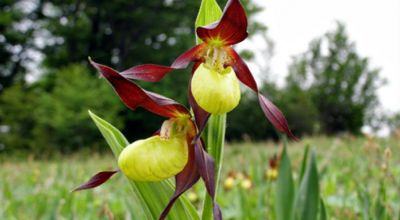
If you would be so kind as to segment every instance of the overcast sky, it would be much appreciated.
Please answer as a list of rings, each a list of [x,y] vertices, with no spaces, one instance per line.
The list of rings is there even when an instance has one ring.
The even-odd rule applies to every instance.
[[[269,29],[268,35],[275,42],[274,55],[270,64],[271,71],[278,80],[282,83],[284,77],[287,73],[287,67],[291,60],[292,56],[302,53],[307,49],[310,41],[315,38],[322,35],[329,30],[335,29],[335,21],[340,21],[345,23],[351,41],[355,41],[357,50],[359,54],[370,58],[372,67],[381,68],[381,75],[388,79],[388,84],[383,88],[379,90],[379,96],[384,109],[392,111],[400,111],[400,0],[384,0],[380,1],[376,0],[254,0],[258,4],[266,9],[256,18],[260,21],[266,24]],[[260,47],[256,37],[253,42],[249,42],[243,47]]]

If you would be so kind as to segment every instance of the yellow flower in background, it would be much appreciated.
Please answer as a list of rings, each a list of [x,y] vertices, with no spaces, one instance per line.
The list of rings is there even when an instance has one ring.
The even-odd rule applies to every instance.
[[[253,184],[252,185],[252,181],[248,178],[244,179],[243,179],[240,184],[240,185],[243,189],[247,190],[251,189]]]
[[[196,202],[198,200],[198,196],[196,192],[192,191],[190,191],[187,196],[189,200],[189,201],[194,202]]]
[[[224,189],[227,190],[231,190],[235,185],[235,179],[232,177],[230,176],[226,178],[224,182]]]
[[[278,170],[276,169],[269,169],[266,171],[266,175],[267,179],[273,181],[277,179],[278,175]]]
[[[278,176],[279,158],[275,153],[269,160],[269,167],[266,172],[265,174],[267,179],[272,181],[276,180]]]

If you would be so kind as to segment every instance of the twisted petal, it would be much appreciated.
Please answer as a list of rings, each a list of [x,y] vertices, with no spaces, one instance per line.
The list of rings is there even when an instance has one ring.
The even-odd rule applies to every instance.
[[[283,114],[279,109],[279,108],[274,105],[271,101],[264,96],[259,93],[258,96],[260,105],[265,115],[278,131],[282,133],[286,133],[291,139],[296,140],[297,140],[297,136],[296,138],[291,131],[288,126],[288,124]]]
[[[157,82],[164,78],[166,74],[167,74],[175,69],[168,66],[164,66],[152,64],[143,64],[145,65],[141,65],[135,66],[131,68],[120,73],[120,74],[126,78],[137,80],[140,80],[150,82]]]
[[[231,63],[227,64],[232,66],[239,80],[253,91],[258,94],[259,104],[264,113],[266,117],[271,123],[279,132],[284,133],[294,140],[298,140],[293,134],[289,128],[287,121],[281,111],[271,101],[261,94],[260,94],[255,80],[246,64],[236,52],[233,48],[227,48],[227,51],[231,58]]]
[[[174,70],[179,69],[185,69],[192,62],[201,60],[206,48],[207,44],[199,44],[180,55],[173,63],[171,66],[167,66],[152,64],[145,64],[132,67],[120,73],[124,77],[129,79],[145,81],[150,82],[157,82],[163,79],[166,75]]]
[[[229,0],[225,7],[223,14],[220,20],[210,25],[203,27],[198,27],[196,31],[199,38],[201,38],[204,42],[211,43],[214,41],[216,43],[221,43],[226,46],[236,44],[244,40],[248,36],[247,29],[247,19],[245,11],[239,0]]]
[[[198,61],[202,59],[202,57],[206,51],[205,52],[207,45],[203,43],[201,44],[199,44],[180,55],[173,63],[171,66],[172,68],[177,69],[184,69],[192,62]]]
[[[96,63],[90,59],[91,64],[101,73],[103,77],[107,79],[121,99],[125,105],[129,108],[133,110],[138,107],[142,107],[153,113],[161,116],[170,118],[174,117],[178,117],[182,115],[190,115],[190,112],[182,105],[170,99],[155,93],[144,90],[134,83],[125,78],[120,74],[116,71],[111,68],[101,64]]]
[[[166,217],[173,205],[176,201],[181,195],[195,184],[200,178],[197,165],[195,161],[195,156],[194,147],[190,140],[188,140],[188,144],[190,144],[189,151],[189,157],[188,162],[183,170],[178,174],[175,177],[176,186],[175,191],[169,202],[165,208],[164,209],[159,218],[161,220],[166,218]]]
[[[197,138],[193,141],[195,141],[195,158],[198,168],[200,175],[205,183],[206,189],[213,202],[213,207],[214,219],[217,220],[221,220],[222,218],[221,211],[218,205],[215,200],[215,164],[213,158],[209,155],[207,153],[204,149],[204,144],[200,138]]]
[[[233,68],[239,80],[248,87],[255,92],[258,93],[258,89],[257,84],[251,72],[246,64],[239,55],[234,49],[229,47],[230,48],[226,48],[227,53],[228,53],[231,58],[231,63],[227,64],[229,65]]]
[[[74,191],[84,190],[87,189],[91,189],[101,185],[111,178],[114,174],[118,172],[118,170],[114,171],[103,171],[96,174],[92,177],[86,182],[73,190]]]

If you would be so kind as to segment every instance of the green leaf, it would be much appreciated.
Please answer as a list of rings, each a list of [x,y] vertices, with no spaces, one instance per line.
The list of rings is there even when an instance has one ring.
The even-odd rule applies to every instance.
[[[287,153],[287,142],[285,138],[285,143],[280,162],[279,167],[277,183],[276,188],[276,207],[275,205],[276,210],[277,220],[289,220],[293,218],[293,208],[295,192],[294,183],[292,174],[291,165],[290,159]]]
[[[324,202],[322,198],[320,198],[320,211],[319,209],[320,213],[319,220],[325,220],[329,219],[327,217],[326,208]]]
[[[385,205],[386,199],[386,191],[385,186],[383,181],[381,181],[379,185],[379,190],[375,203],[375,219],[378,220],[382,219],[386,219],[386,209]]]
[[[127,179],[132,187],[135,195],[137,199],[148,219],[157,219],[167,204],[174,191],[174,187],[171,181],[167,180],[158,182],[140,182],[132,181]],[[93,113],[89,111],[89,114],[104,137],[109,145],[115,156],[117,159],[121,152],[129,143],[120,131],[104,120]],[[194,206],[193,206],[183,194],[178,200],[168,215],[168,219],[174,220],[185,219],[192,219],[199,220],[200,218]]]
[[[367,190],[367,189],[362,186],[360,186],[359,188],[358,186],[357,192],[360,203],[361,208],[362,212],[362,219],[365,220],[370,220],[370,213],[371,201],[370,196]]]
[[[218,4],[215,0],[202,0],[195,24],[195,28],[202,26],[208,25],[215,22],[219,20],[222,15],[222,11]],[[202,41],[196,37],[196,41],[198,45]]]
[[[316,162],[315,154],[316,153],[312,152],[308,162],[304,176],[301,182],[300,188],[296,196],[296,219],[305,220],[316,220],[318,216],[319,200],[319,183],[318,172]]]
[[[307,145],[304,151],[302,162],[301,170],[300,173],[299,184],[300,184],[302,180],[306,169],[308,156],[310,146],[309,148],[309,145]]]

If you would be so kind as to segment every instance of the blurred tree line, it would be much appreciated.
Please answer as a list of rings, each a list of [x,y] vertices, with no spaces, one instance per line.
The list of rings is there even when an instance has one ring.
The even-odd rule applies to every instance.
[[[320,134],[333,135],[344,133],[359,135],[364,125],[369,125],[373,128],[379,129],[382,124],[382,120],[376,120],[376,108],[379,104],[376,92],[385,82],[379,75],[379,69],[374,69],[370,67],[368,58],[358,55],[354,43],[350,41],[343,23],[337,23],[336,29],[328,32],[321,37],[317,38],[311,42],[307,51],[293,58],[292,62],[288,68],[289,72],[283,88],[279,88],[272,82],[262,82],[262,89],[264,94],[268,94],[273,101],[285,114],[290,126],[297,136]],[[268,124],[260,123],[263,113],[258,109],[253,108],[257,105],[257,96],[245,92],[245,97],[240,106],[231,113],[227,133],[229,138],[236,139],[247,137],[254,139],[262,139],[266,137],[278,138],[272,127]]]
[[[146,137],[157,129],[163,119],[155,117],[138,108],[134,113],[123,106],[107,83],[98,77],[93,68],[88,66],[87,57],[91,56],[95,61],[109,65],[120,71],[141,63],[155,63],[168,65],[181,53],[194,44],[194,22],[200,1],[170,0],[158,1],[154,0],[82,1],[61,0],[57,1],[41,0],[2,0],[0,7],[0,152],[24,149],[28,151],[40,153],[58,151],[67,152],[86,147],[101,149],[104,143],[97,130],[87,115],[87,110],[90,109],[121,128],[130,140]],[[285,87],[280,88],[270,81],[260,83],[262,90],[282,109],[295,133],[300,136],[304,134],[349,132],[357,134],[377,103],[375,93],[380,81],[377,70],[370,70],[368,59],[360,57],[346,35],[343,25],[339,25],[337,29],[312,42],[308,51],[293,59]],[[276,138],[276,133],[264,118],[258,106],[256,97],[245,89],[239,108],[229,114],[227,135],[230,140]],[[185,71],[176,71],[157,84],[141,83],[145,88],[186,103],[186,89],[189,73]],[[250,23],[249,31],[251,35],[258,33],[265,34],[268,28],[252,19],[262,9],[248,1],[243,1],[247,9]],[[252,58],[252,52],[244,51],[245,57]],[[218,1],[223,6],[226,1]]]

